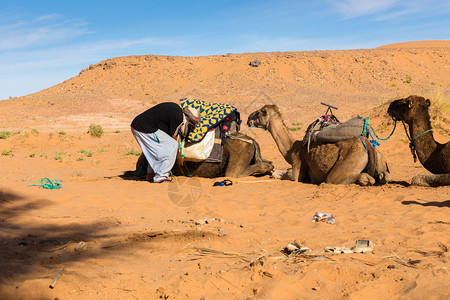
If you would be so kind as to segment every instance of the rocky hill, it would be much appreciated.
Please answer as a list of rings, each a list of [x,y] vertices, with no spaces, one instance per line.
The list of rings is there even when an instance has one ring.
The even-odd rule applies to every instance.
[[[404,44],[403,48],[396,44],[374,49],[335,51],[280,52],[232,54],[198,57],[157,56],[153,55],[119,57],[106,60],[82,70],[79,75],[52,87],[27,96],[0,102],[0,127],[11,127],[11,121],[32,126],[33,120],[41,118],[64,118],[67,124],[88,121],[93,114],[104,121],[107,127],[110,120],[116,126],[128,126],[133,115],[158,102],[173,101],[186,97],[216,102],[226,102],[237,106],[244,117],[265,103],[277,103],[285,112],[289,120],[307,121],[317,115],[322,109],[319,102],[325,102],[339,107],[339,114],[344,118],[397,98],[413,94],[449,99],[450,89],[450,41],[432,44]],[[23,117],[14,119],[9,113],[8,106]],[[249,63],[256,60],[260,62],[259,66],[253,68]]]

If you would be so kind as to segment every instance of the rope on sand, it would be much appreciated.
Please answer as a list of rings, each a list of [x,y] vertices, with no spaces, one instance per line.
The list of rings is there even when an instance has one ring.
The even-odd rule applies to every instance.
[[[62,186],[60,182],[56,179],[51,180],[48,178],[44,178],[40,180],[42,181],[38,181],[36,182],[41,182],[41,184],[37,184],[27,185],[30,186],[39,186],[45,189],[58,189],[62,188]]]

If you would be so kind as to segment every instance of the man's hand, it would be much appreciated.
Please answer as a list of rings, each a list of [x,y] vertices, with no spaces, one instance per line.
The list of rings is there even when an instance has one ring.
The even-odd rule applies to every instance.
[[[177,154],[176,163],[179,167],[183,166],[184,162],[184,158],[181,155],[180,151],[178,151]]]
[[[179,167],[183,166],[184,162],[184,158],[181,155],[180,142],[177,137],[178,136],[172,135],[172,139],[173,138],[178,141],[178,148],[177,152],[176,163]]]

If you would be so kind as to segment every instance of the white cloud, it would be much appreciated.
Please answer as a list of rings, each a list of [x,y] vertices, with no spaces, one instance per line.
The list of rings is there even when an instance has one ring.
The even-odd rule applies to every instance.
[[[446,15],[450,10],[450,2],[447,0],[376,0],[346,0],[342,1],[336,0],[330,0],[337,12],[345,18],[353,18],[365,16],[372,16],[374,21],[382,21],[416,14],[420,17],[423,16]]]
[[[181,37],[169,39],[147,38],[129,40],[125,39],[96,41],[85,43],[61,45],[36,49],[31,49],[25,48],[12,51],[0,51],[0,100],[8,98],[10,96],[21,96],[47,88],[78,74],[82,69],[87,68],[90,64],[94,64],[106,59],[121,56],[136,54],[149,54],[156,49],[180,49],[189,44],[189,40],[196,37]],[[169,51],[161,50],[167,53]]]
[[[340,14],[347,18],[352,18],[361,16],[365,15],[369,15],[380,12],[393,7],[400,0],[375,0],[377,1],[371,0],[346,0],[342,1],[333,1],[334,6],[335,6]]]
[[[2,37],[0,41],[0,51],[4,51],[43,46],[52,45],[62,41],[66,41],[89,33],[86,27],[86,23],[76,19],[68,20],[64,20],[60,15],[54,14],[49,14],[35,17],[31,19],[24,18],[8,24],[0,24],[0,36]]]

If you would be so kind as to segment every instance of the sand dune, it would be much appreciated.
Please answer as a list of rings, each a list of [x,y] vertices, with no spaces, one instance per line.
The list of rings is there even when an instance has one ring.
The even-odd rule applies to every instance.
[[[129,150],[140,151],[129,130],[129,124],[136,114],[159,102],[176,101],[184,97],[230,103],[238,108],[244,121],[251,112],[268,103],[278,104],[287,127],[302,127],[291,133],[300,140],[308,124],[325,111],[324,102],[337,106],[336,114],[342,121],[357,115],[368,117],[380,136],[385,137],[392,131],[393,121],[385,114],[389,101],[413,94],[424,95],[435,103],[431,111],[435,138],[440,142],[449,141],[450,123],[440,109],[448,107],[450,96],[450,50],[448,40],[397,44],[362,50],[230,54],[203,57],[135,56],[113,58],[88,67],[75,77],[35,94],[0,102],[0,132],[9,131],[12,135],[0,141],[0,208],[0,250],[1,256],[0,294],[2,299],[278,299],[449,299],[450,187],[424,188],[409,186],[413,175],[429,173],[418,163],[414,163],[403,128],[400,124],[392,138],[378,148],[387,157],[393,180],[388,185],[371,187],[308,184],[274,180],[268,176],[233,179],[233,186],[213,187],[214,179],[176,177],[174,183],[159,185],[122,177],[123,171],[133,170],[137,157]],[[272,161],[278,170],[288,167],[268,132],[255,128],[248,134],[259,142],[263,156]],[[375,250],[369,253],[333,254],[323,251],[326,246],[353,246],[358,239],[369,239]],[[293,241],[312,250],[301,256],[288,256],[281,251]],[[315,212],[333,213],[336,224],[312,223]],[[35,186],[44,177],[59,180],[63,188],[50,190]],[[105,132],[100,139],[85,133],[91,123],[101,124]],[[52,290],[48,286],[64,267],[63,273]],[[256,58],[262,63],[259,67],[248,66]],[[73,251],[83,240],[87,247]]]

